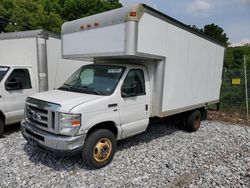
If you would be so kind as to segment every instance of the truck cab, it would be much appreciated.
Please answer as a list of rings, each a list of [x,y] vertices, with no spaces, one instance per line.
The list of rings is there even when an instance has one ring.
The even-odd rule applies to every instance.
[[[150,87],[148,75],[146,67],[141,65],[117,64],[95,64],[83,66],[78,70],[60,87],[56,90],[42,93],[38,93],[29,97],[26,103],[26,112],[25,119],[22,123],[22,132],[25,138],[30,142],[41,148],[46,148],[55,153],[77,153],[82,151],[86,137],[101,128],[104,128],[112,133],[117,140],[125,138],[139,133],[145,131],[149,122],[150,110]],[[107,145],[97,149],[96,159],[103,162],[96,166],[105,164],[107,161],[103,160],[106,154],[100,154],[102,149],[111,150],[111,144]],[[105,142],[110,143],[115,141],[110,138]],[[116,147],[113,142],[112,147]]]
[[[24,112],[25,100],[28,96],[33,94],[37,92],[37,86],[35,80],[34,74],[31,67],[27,66],[23,66],[17,65],[19,66],[11,65],[13,66],[7,65],[1,65],[0,68],[0,125],[0,136],[3,131],[3,125],[8,125],[13,123],[20,122],[23,118]]]

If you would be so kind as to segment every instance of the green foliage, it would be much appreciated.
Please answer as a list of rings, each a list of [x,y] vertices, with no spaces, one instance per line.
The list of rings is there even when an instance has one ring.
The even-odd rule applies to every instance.
[[[216,26],[213,22],[212,24],[206,25],[204,26],[203,30],[204,34],[205,34],[221,42],[227,46],[230,44],[228,40],[229,40],[229,39],[226,34],[222,28],[217,25]]]
[[[248,92],[248,96],[250,96],[250,89],[249,91],[250,85],[250,46],[244,46],[242,47],[231,47],[227,48],[225,56],[225,70],[223,73],[223,78],[221,94],[221,108],[224,112],[225,111],[244,113],[246,112],[245,95],[245,83],[244,62],[244,55],[246,55],[247,72]],[[241,79],[241,81],[240,85],[232,85],[232,78],[236,77]]]
[[[226,34],[222,28],[217,25],[216,26],[214,23],[206,25],[204,27],[200,29],[194,25],[193,25],[189,27],[195,31],[199,32],[208,36],[216,40],[221,42],[222,43],[226,46],[227,46],[231,43],[229,43],[229,39]]]
[[[60,28],[63,22],[87,16],[116,8],[121,7],[121,5],[118,0],[110,0],[112,1],[104,0],[35,0],[0,0],[0,32],[6,32],[19,31],[39,29],[44,29],[56,32],[60,32]]]
[[[189,25],[189,27],[193,30],[197,32],[203,33],[203,29],[201,29],[194,25]]]
[[[63,19],[66,20],[72,20],[83,17],[106,11],[109,10],[121,7],[121,5],[118,0],[109,1],[97,0],[65,0],[61,2],[63,7],[62,10],[61,14]]]
[[[0,11],[1,9],[0,15],[5,18],[9,20],[9,23],[4,24],[3,29],[4,32],[19,31],[38,29],[46,29],[51,31],[58,32],[60,31],[60,27],[63,22],[59,14],[53,11],[47,11],[45,5],[49,5],[48,4],[49,1],[43,0],[39,0],[35,1],[31,0],[0,0]]]
[[[244,55],[246,55],[246,57],[247,69],[250,70],[250,46],[246,46],[248,45],[244,46],[234,47],[229,47],[226,49],[225,58],[225,62],[224,64],[225,68],[230,69],[243,69]]]

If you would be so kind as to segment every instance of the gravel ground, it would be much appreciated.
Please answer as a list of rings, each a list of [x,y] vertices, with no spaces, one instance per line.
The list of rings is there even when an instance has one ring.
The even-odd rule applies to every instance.
[[[242,126],[210,121],[204,121],[200,130],[194,133],[189,133],[181,131],[175,126],[164,122],[160,122],[150,125],[149,130],[143,134],[118,142],[118,149],[112,163],[103,169],[95,170],[89,170],[82,164],[80,156],[63,158],[58,158],[35,149],[31,148],[22,137],[20,131],[13,132],[0,140],[0,187],[104,187],[217,187],[250,187],[250,127],[246,127]]]

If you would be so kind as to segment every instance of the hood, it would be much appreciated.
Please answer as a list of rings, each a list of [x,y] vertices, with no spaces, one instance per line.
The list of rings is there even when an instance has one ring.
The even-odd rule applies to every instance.
[[[68,112],[73,108],[78,105],[84,103],[89,102],[96,99],[104,97],[98,95],[88,94],[72,92],[59,90],[51,90],[53,91],[48,91],[35,94],[29,97],[44,101],[53,103],[58,104],[62,106],[62,111]]]

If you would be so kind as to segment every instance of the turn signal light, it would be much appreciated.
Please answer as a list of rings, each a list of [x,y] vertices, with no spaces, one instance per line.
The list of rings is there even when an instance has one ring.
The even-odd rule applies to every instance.
[[[137,12],[130,12],[130,16],[132,17],[136,17],[137,16]]]
[[[73,120],[72,122],[71,120],[71,124],[74,128],[76,126],[80,126],[81,122],[78,120]]]

